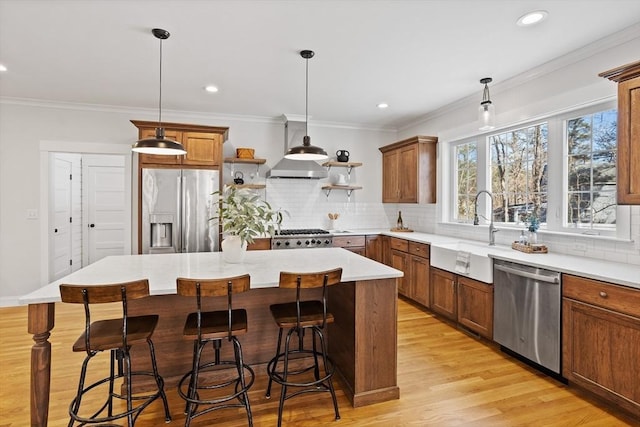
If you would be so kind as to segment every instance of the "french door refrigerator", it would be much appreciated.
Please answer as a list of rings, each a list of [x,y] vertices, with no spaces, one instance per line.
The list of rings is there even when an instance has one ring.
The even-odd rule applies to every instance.
[[[144,168],[141,174],[141,250],[142,254],[164,253],[209,252],[218,250],[218,227],[216,222],[208,220],[213,216],[214,203],[219,199],[211,194],[219,189],[219,171],[198,169],[164,169]]]

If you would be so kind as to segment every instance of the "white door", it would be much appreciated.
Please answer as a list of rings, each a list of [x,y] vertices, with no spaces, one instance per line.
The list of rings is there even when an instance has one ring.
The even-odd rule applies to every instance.
[[[85,233],[83,233],[83,267],[92,263],[106,256],[113,255],[122,255],[127,253],[129,233],[127,215],[129,215],[126,198],[128,194],[125,190],[125,166],[123,156],[105,156],[83,155],[83,221]]]
[[[49,240],[51,245],[50,252],[50,280],[53,281],[71,273],[72,271],[71,261],[72,257],[71,208],[71,190],[72,160],[64,157],[54,155],[51,159],[51,166],[50,171],[51,175],[50,186],[51,184],[50,221]]]

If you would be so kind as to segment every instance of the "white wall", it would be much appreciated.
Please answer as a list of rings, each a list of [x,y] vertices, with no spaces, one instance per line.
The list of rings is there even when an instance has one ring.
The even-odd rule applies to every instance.
[[[125,151],[137,138],[137,130],[129,120],[156,120],[156,111],[126,110],[76,105],[59,105],[11,100],[0,100],[0,306],[17,304],[17,298],[46,284],[46,261],[41,254],[46,230],[41,226],[47,214],[41,205],[41,192],[47,192],[48,180],[40,171],[41,146],[70,146],[76,149],[85,145],[95,152],[95,147],[106,146]],[[291,213],[287,226],[303,226],[326,227],[325,220],[327,212],[341,212],[348,226],[363,225],[355,217],[366,212],[373,225],[387,225],[381,202],[381,157],[377,147],[396,141],[396,131],[360,129],[326,124],[318,125],[310,121],[308,130],[314,144],[321,146],[330,154],[341,148],[351,151],[351,160],[363,162],[363,166],[354,171],[354,179],[365,188],[352,194],[350,205],[344,192],[333,192],[328,199],[319,189],[320,181],[298,180],[279,180],[268,184],[267,195],[277,201],[278,205]],[[229,139],[224,146],[225,156],[233,157],[236,147],[250,147],[256,149],[256,157],[267,158],[267,164],[262,167],[262,174],[280,160],[284,153],[284,126],[282,118],[275,119],[214,117],[210,115],[181,113],[163,111],[163,119],[168,122],[188,123],[230,127]],[[26,219],[26,210],[36,208],[40,219],[32,220]]]
[[[629,37],[623,42],[615,38],[608,39],[541,66],[522,75],[505,82],[497,82],[490,86],[491,97],[496,109],[496,128],[505,127],[554,113],[577,108],[609,99],[615,99],[617,92],[616,84],[598,76],[599,73],[640,59],[640,36],[636,30],[635,37]],[[427,227],[424,231],[486,241],[488,232],[486,227],[442,223],[444,208],[450,192],[445,184],[450,171],[447,155],[451,142],[477,134],[477,110],[481,97],[482,87],[479,83],[477,96],[466,98],[431,114],[420,122],[409,125],[399,131],[399,139],[417,135],[438,135],[438,205],[413,207],[412,214],[418,218],[434,218],[434,224]],[[541,233],[540,237],[551,251],[640,265],[640,207],[631,207],[631,242],[585,236]],[[508,245],[518,237],[519,231],[502,230],[496,237],[496,243]]]

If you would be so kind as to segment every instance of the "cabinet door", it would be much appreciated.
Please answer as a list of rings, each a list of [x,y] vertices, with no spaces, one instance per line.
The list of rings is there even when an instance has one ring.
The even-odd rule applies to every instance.
[[[493,335],[493,286],[488,284],[464,277],[458,276],[457,298],[458,322],[469,329],[488,339],[492,339]]]
[[[431,276],[430,284],[431,286],[431,310],[444,316],[452,320],[456,320],[457,311],[456,288],[456,275],[446,271],[434,268],[431,268],[430,272]]]
[[[563,376],[575,383],[621,406],[640,417],[640,365],[638,357],[640,353],[640,319],[565,298],[563,302]]]
[[[410,297],[415,301],[426,307],[430,307],[430,270],[429,259],[416,256],[410,256],[410,278],[411,282],[409,288]]]
[[[148,154],[139,154],[139,162],[142,164],[156,164],[179,165],[181,162],[181,156],[154,155]],[[182,132],[171,130],[165,130],[165,138],[180,142],[182,138]],[[155,129],[151,128],[140,129],[139,136],[140,139],[155,138]]]
[[[366,235],[366,246],[365,255],[366,257],[381,263],[384,263],[383,244],[383,236],[377,235]]]
[[[222,137],[218,134],[198,132],[184,132],[182,142],[187,152],[182,161],[182,165],[203,166],[220,166],[222,158]]]
[[[398,202],[400,199],[399,166],[400,168],[399,157],[400,157],[399,150],[393,150],[383,154],[383,178],[382,193],[383,202]]]
[[[640,169],[638,165],[640,161],[640,119],[640,76],[619,83],[618,90],[618,180],[617,188],[618,194],[618,204],[629,204],[640,205]]]
[[[398,202],[403,203],[417,203],[418,185],[418,146],[416,144],[410,146],[401,148],[399,155],[399,165],[398,169],[399,173],[398,178],[399,192],[400,194]]]
[[[404,296],[408,296],[408,273],[409,269],[408,258],[408,254],[397,250],[391,250],[391,258],[390,263],[392,267],[405,273],[404,277],[398,279],[398,292]]]

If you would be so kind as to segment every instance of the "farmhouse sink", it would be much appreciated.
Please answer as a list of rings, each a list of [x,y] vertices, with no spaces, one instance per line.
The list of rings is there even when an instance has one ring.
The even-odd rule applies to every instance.
[[[487,245],[489,244],[464,242],[454,242],[456,243],[431,244],[430,261],[431,265],[438,268],[487,283],[493,283],[493,260],[489,257],[489,253],[494,252],[499,249],[494,246]],[[468,268],[465,268],[464,261],[468,256]],[[456,262],[460,256],[461,262],[456,269]]]

